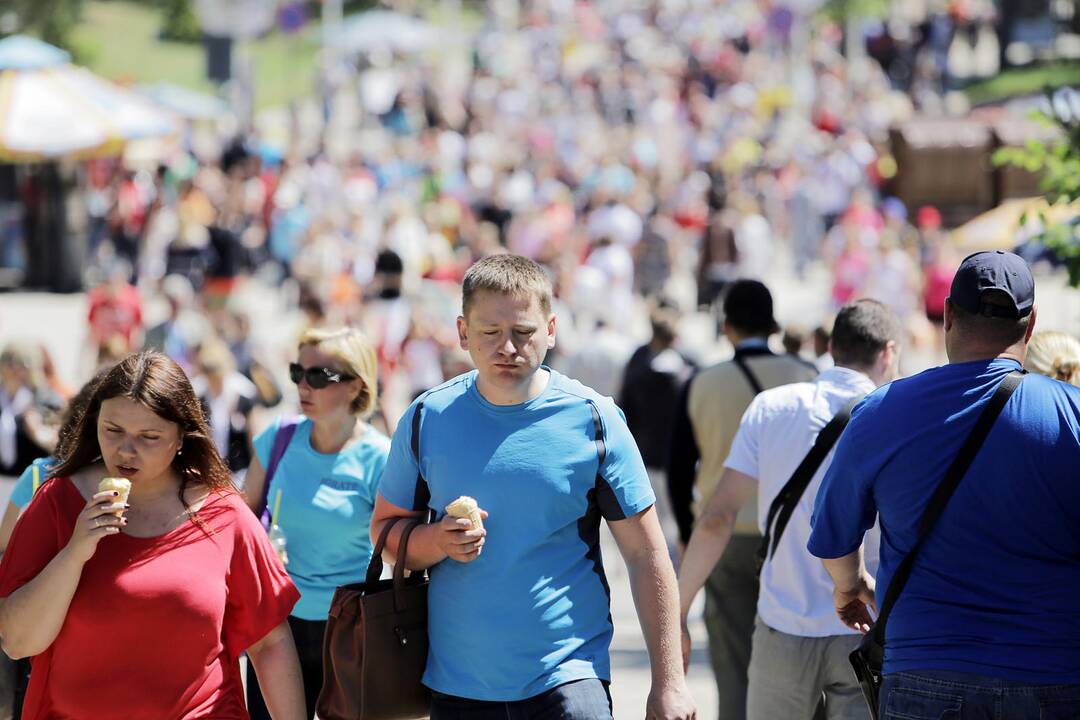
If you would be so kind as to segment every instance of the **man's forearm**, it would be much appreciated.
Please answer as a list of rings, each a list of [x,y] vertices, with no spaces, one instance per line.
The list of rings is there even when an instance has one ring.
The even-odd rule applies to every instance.
[[[436,533],[436,525],[424,523],[418,526],[409,536],[406,561],[406,568],[411,571],[427,569],[446,559],[447,554],[440,549],[435,541]],[[395,563],[399,544],[407,523],[419,517],[418,513],[415,517],[407,517],[398,521],[388,536],[383,554],[384,562]],[[377,536],[377,531],[381,531],[382,523],[372,533]]]
[[[680,618],[685,619],[693,601],[729,544],[735,525],[735,513],[705,514],[694,531],[681,562],[678,575],[678,585],[680,612]]]
[[[822,562],[837,589],[845,592],[850,591],[858,585],[862,570],[861,548],[854,552],[839,558],[823,558]]]
[[[650,659],[653,686],[659,686],[679,682],[683,679],[676,577],[665,549],[661,547],[642,552],[627,560],[631,589]]]

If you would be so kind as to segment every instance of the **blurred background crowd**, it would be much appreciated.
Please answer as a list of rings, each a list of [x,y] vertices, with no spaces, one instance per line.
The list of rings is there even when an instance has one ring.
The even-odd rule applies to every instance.
[[[244,440],[261,427],[268,409],[292,400],[284,369],[307,327],[348,324],[363,328],[379,348],[381,394],[376,423],[389,432],[412,396],[469,367],[453,330],[463,272],[480,256],[507,251],[532,257],[548,268],[556,290],[560,340],[550,363],[607,395],[620,396],[624,368],[638,345],[662,336],[674,373],[686,373],[729,351],[719,331],[718,298],[734,278],[764,279],[778,294],[785,331],[777,346],[824,365],[830,313],[856,297],[877,297],[904,319],[909,332],[908,372],[943,360],[939,326],[953,271],[970,247],[1017,246],[1016,221],[1037,187],[1034,174],[990,165],[990,149],[1048,135],[1023,114],[1039,100],[1025,97],[976,109],[958,88],[1035,55],[1070,66],[1075,7],[985,1],[884,3],[886,13],[869,19],[856,13],[860,3],[764,0],[493,1],[444,13],[442,26],[384,9],[368,15],[324,47],[313,101],[262,114],[173,98],[166,137],[70,153],[17,151],[9,142],[0,171],[0,274],[11,290],[77,290],[85,327],[30,327],[0,294],[4,416],[26,418],[24,437],[41,451],[50,449],[49,429],[66,396],[96,369],[144,346],[165,350],[197,380],[222,449],[241,475],[248,458]],[[1042,316],[1059,329],[1076,332],[1076,291],[1060,289]],[[11,38],[0,43],[0,70],[18,73],[17,53],[43,51]],[[1051,287],[1064,285],[1055,255],[1028,245]],[[0,474],[14,475],[30,445],[13,454],[4,442]]]

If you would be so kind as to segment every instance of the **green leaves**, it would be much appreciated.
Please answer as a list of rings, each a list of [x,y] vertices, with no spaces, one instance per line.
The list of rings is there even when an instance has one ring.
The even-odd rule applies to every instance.
[[[1042,121],[1061,128],[1064,132],[1061,139],[1049,143],[1037,140],[1027,140],[1022,147],[1004,147],[996,150],[991,159],[996,166],[1013,165],[1034,173],[1041,173],[1040,188],[1051,206],[1059,203],[1070,204],[1080,199],[1080,94],[1074,88],[1062,88],[1056,91],[1046,90],[1046,97],[1038,114]],[[1049,223],[1045,212],[1040,212],[1038,220],[1044,231],[1036,238],[1063,260],[1068,270],[1070,285],[1080,288],[1080,217],[1063,223]],[[1026,224],[1029,219],[1026,212],[1020,219],[1020,226]]]

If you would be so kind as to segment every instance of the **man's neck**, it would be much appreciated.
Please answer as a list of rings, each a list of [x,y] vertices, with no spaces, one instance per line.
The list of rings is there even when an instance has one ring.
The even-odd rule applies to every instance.
[[[476,387],[481,396],[493,405],[504,406],[518,405],[529,401],[540,395],[546,388],[550,380],[550,373],[545,367],[540,367],[531,377],[528,382],[513,388],[499,388],[487,382],[482,376],[478,376]]]
[[[1001,359],[1012,360],[1022,365],[1026,354],[1026,345],[1015,345],[996,353],[992,350],[954,350],[948,353],[949,363],[954,364]]]

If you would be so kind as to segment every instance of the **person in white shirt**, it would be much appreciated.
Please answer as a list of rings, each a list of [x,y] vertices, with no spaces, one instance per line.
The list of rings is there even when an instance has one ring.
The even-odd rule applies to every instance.
[[[738,510],[757,492],[759,525],[765,534],[770,506],[808,454],[824,427],[849,403],[897,377],[901,326],[894,314],[876,300],[858,300],[843,307],[836,317],[830,348],[836,364],[812,381],[781,386],[760,393],[746,410],[730,452],[719,485],[694,530],[679,572],[684,654],[688,658],[689,644],[686,623],[689,607],[730,540]],[[746,720],[809,720],[822,702],[828,719],[868,718],[866,706],[847,659],[860,637],[841,623],[834,610],[833,585],[820,562],[806,550],[814,499],[832,455],[830,449],[794,507],[787,525],[763,566],[749,671]],[[876,567],[877,541],[872,530],[863,546],[869,564]]]

